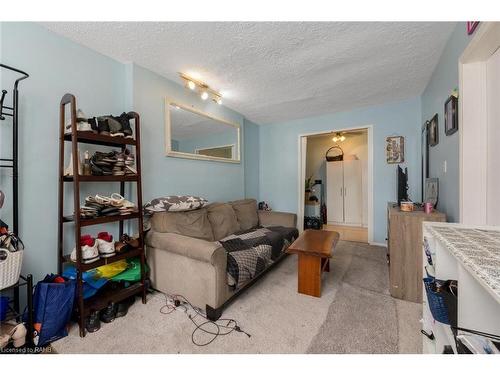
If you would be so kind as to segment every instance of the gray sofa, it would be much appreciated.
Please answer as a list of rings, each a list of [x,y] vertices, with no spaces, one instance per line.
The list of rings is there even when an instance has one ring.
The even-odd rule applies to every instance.
[[[156,212],[151,219],[151,229],[145,238],[148,263],[151,269],[151,280],[154,288],[165,293],[182,295],[194,305],[206,310],[207,316],[214,321],[219,318],[225,305],[260,276],[264,270],[260,269],[250,279],[233,286],[228,280],[228,257],[233,261],[233,256],[228,256],[227,244],[241,241],[237,236],[244,232],[243,238],[259,236],[261,232],[267,232],[279,240],[280,232],[270,232],[288,228],[288,241],[275,242],[280,244],[279,254],[273,254],[273,260],[266,263],[266,270],[283,258],[285,249],[296,236],[296,214],[257,210],[257,202],[252,199],[224,203],[214,203],[200,209],[184,212]]]

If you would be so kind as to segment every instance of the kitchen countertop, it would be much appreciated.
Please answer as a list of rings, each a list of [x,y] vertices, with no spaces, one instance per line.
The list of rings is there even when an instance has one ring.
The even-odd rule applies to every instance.
[[[440,226],[435,224],[426,228],[436,239],[443,243],[456,258],[483,284],[487,287],[492,295],[500,302],[500,230],[495,230],[464,228],[457,226]]]

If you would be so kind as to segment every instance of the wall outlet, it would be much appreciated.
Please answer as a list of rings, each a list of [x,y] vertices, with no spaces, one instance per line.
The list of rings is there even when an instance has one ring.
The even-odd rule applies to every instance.
[[[443,165],[443,173],[445,173],[446,175],[447,171],[447,162],[448,161],[444,160]]]

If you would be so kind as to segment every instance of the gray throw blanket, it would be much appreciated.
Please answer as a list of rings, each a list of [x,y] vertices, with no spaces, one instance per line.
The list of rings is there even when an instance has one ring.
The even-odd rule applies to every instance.
[[[236,289],[239,288],[259,274],[273,263],[288,247],[298,236],[298,230],[294,228],[288,228],[277,226],[275,227],[257,228],[231,235],[219,241],[227,253],[227,277],[228,285]]]

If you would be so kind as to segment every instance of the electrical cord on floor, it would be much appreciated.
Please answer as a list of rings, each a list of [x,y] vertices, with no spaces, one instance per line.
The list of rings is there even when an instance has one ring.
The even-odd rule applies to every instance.
[[[201,309],[194,306],[182,295],[169,295],[162,293],[165,298],[165,304],[160,309],[160,313],[168,315],[174,311],[179,310],[184,312],[195,326],[191,336],[192,343],[198,346],[206,346],[213,342],[218,336],[225,336],[235,331],[237,332],[244,333],[249,339],[251,335],[241,329],[236,320],[228,318],[220,319],[215,322],[208,319]],[[197,332],[201,332],[212,337],[207,342],[200,342],[196,340],[196,336]],[[215,330],[215,331],[209,329],[209,327]],[[191,314],[192,311],[195,314]]]

